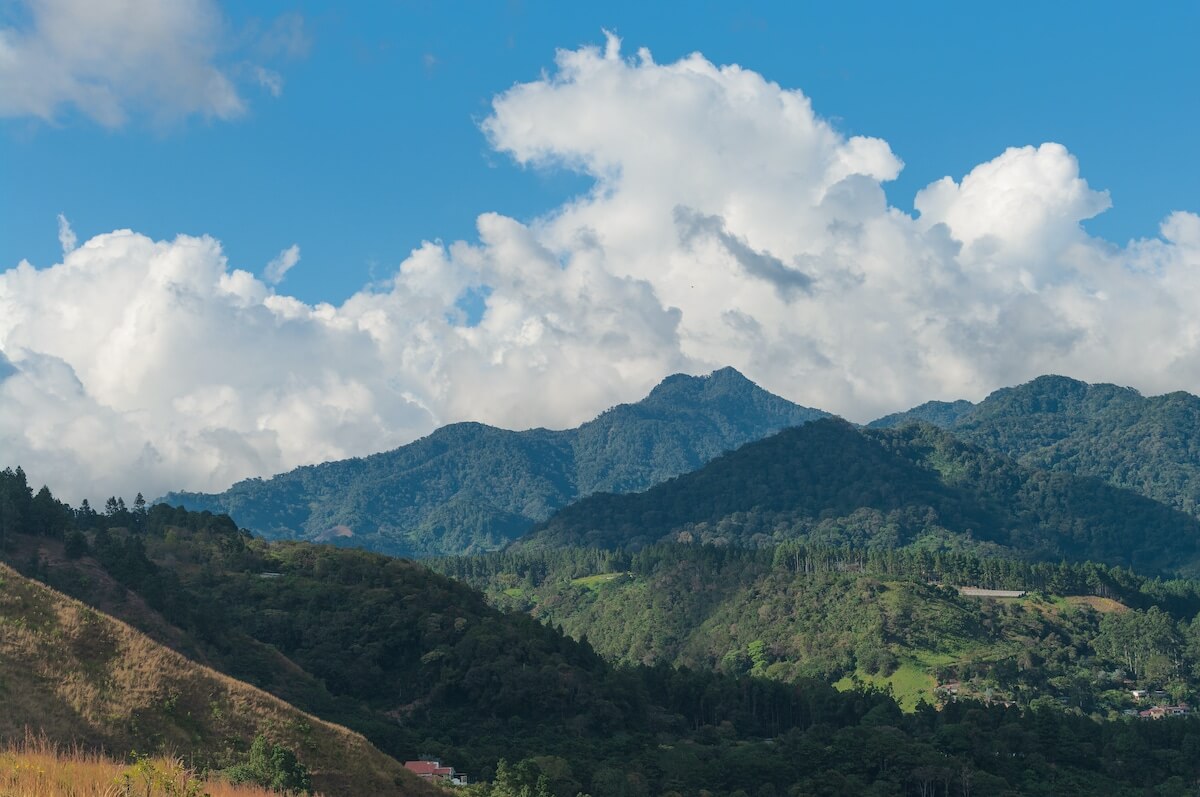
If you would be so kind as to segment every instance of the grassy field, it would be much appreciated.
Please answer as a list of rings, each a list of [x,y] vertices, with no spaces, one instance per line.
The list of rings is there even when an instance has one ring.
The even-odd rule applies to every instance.
[[[843,691],[853,688],[856,682],[881,687],[890,686],[896,700],[904,711],[914,711],[921,698],[930,703],[934,703],[936,682],[928,669],[929,665],[914,659],[904,659],[891,675],[885,676],[856,671],[854,675],[845,677],[834,683],[834,687]]]
[[[277,797],[276,793],[260,787],[238,786],[213,778],[203,778],[183,765],[179,760],[166,757],[144,758],[127,765],[97,755],[76,750],[60,750],[45,740],[30,740],[0,750],[0,795],[27,797],[122,797],[127,794],[142,797]]]
[[[624,577],[626,573],[605,573],[573,579],[572,584],[594,590],[598,589],[605,584]]]

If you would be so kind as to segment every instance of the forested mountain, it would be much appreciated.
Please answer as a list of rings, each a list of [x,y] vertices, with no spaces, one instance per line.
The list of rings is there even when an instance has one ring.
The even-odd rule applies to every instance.
[[[300,765],[310,771],[312,786],[329,795],[433,795],[438,793],[357,734],[302,712],[273,696],[191,661],[111,617],[25,577],[0,562],[0,693],[4,696],[0,718],[0,741],[19,739],[29,731],[61,744],[75,743],[94,750],[186,752],[192,767],[233,768],[246,759],[254,739],[261,733],[298,756]]]
[[[1200,581],[1154,581],[1123,570],[1092,564],[1037,563],[915,549],[866,550],[790,543],[759,549],[668,543],[629,553],[583,548],[434,560],[434,566],[485,590],[496,604],[524,611],[587,641],[606,658],[631,664],[670,665],[788,681],[808,677],[845,684],[852,680],[889,685],[907,707],[950,697],[936,692],[937,683],[957,682],[956,694],[1029,705],[1048,704],[1106,717],[1139,708],[1128,689],[1165,690],[1173,700],[1191,702],[1200,692]],[[996,599],[961,595],[953,585],[1024,591],[1024,596]]]
[[[1097,480],[1030,468],[964,443],[930,425],[911,425],[895,430],[860,430],[839,419],[823,419],[750,444],[722,456],[701,469],[633,495],[596,494],[567,507],[513,545],[517,551],[569,546],[640,547],[666,539],[756,546],[792,539],[871,548],[909,545],[1001,551],[1032,560],[1065,558],[1131,566],[1142,570],[1195,572],[1200,561],[1200,522],[1189,515]]]
[[[1200,516],[1200,398],[1182,391],[1148,398],[1134,390],[1109,384],[1090,384],[1059,376],[1044,376],[1020,386],[998,390],[978,404],[962,401],[951,404],[934,402],[874,421],[871,426],[893,428],[912,421],[923,421],[944,427],[966,441],[1015,458],[1024,465],[1095,477]]]
[[[760,389],[731,367],[704,377],[677,375],[667,378],[642,401],[613,408],[575,429],[513,432],[470,422],[447,426],[418,441],[387,453],[297,469],[268,480],[253,479],[240,482],[222,494],[174,493],[161,499],[168,504],[234,515],[243,526],[266,538],[330,541],[407,557],[498,549],[573,500],[599,491],[633,492],[697,468],[723,452],[782,429],[826,416],[823,412],[801,407]]]
[[[1100,722],[1053,707],[1008,708],[969,700],[905,714],[886,692],[864,687],[843,693],[799,675],[787,683],[755,674],[609,664],[589,646],[524,616],[491,609],[478,592],[414,564],[365,552],[299,543],[267,543],[242,534],[227,517],[109,500],[103,514],[65,506],[43,492],[39,512],[20,472],[0,472],[4,538],[0,551],[30,575],[84,595],[98,594],[159,634],[174,634],[223,671],[237,670],[275,691],[294,679],[317,715],[351,724],[392,754],[434,753],[490,782],[470,791],[471,797],[572,797],[582,791],[596,797],[641,797],[669,793],[739,797],[743,794],[891,795],[901,793],[999,795],[1141,795],[1151,785],[1161,794],[1184,794],[1200,775],[1200,721],[1150,723]],[[23,603],[0,608],[3,627],[23,637],[38,613]],[[1126,765],[1133,750],[1139,766]]]

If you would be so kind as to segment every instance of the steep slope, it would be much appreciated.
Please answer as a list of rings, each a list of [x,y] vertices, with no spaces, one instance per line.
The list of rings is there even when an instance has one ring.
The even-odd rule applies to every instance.
[[[1200,521],[1155,502],[1091,479],[1031,469],[959,441],[932,426],[913,425],[897,430],[861,431],[840,420],[827,419],[789,430],[724,455],[701,469],[631,496],[595,495],[566,508],[513,545],[516,550],[572,545],[636,548],[666,539],[757,544],[796,538],[890,548],[920,540],[963,546],[1001,548],[1030,559],[1085,559],[1152,570],[1192,570],[1200,560]]]
[[[5,710],[0,711],[0,738],[21,737],[29,728],[56,741],[119,751],[169,751],[187,756],[198,763],[220,764],[248,746],[257,733],[266,733],[276,742],[292,748],[313,774],[314,787],[329,794],[432,794],[436,792],[368,743],[362,736],[304,713],[262,691],[197,664],[117,620],[24,577],[0,563],[0,686]]]
[[[1146,398],[1133,389],[1107,384],[1090,384],[1060,376],[1044,376],[1023,385],[998,390],[976,405],[961,401],[950,404],[931,403],[874,421],[870,426],[894,428],[913,421],[929,422],[950,430],[963,439],[1014,458],[1025,465],[1098,478],[1200,516],[1200,397],[1181,392]]]
[[[234,515],[243,526],[269,539],[303,539],[348,544],[395,555],[418,556],[498,549],[574,499],[599,491],[632,492],[694,469],[723,452],[785,428],[823,417],[825,413],[801,407],[760,389],[735,370],[728,367],[705,377],[678,375],[667,378],[642,402],[618,406],[576,429],[560,431],[542,429],[514,432],[469,422],[447,426],[418,441],[387,453],[298,469],[267,480],[253,479],[240,482],[221,494],[171,493],[162,502]]]

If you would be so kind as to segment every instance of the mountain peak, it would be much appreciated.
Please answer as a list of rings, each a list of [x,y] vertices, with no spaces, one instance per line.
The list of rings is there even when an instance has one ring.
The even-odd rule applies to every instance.
[[[1037,377],[1025,383],[1011,387],[1002,388],[991,393],[985,400],[1013,394],[1064,397],[1073,396],[1077,397],[1085,395],[1091,387],[1087,382],[1062,375],[1052,374],[1045,374]]]
[[[713,381],[727,381],[744,382],[748,383],[751,381],[735,368],[731,366],[726,366],[710,373],[706,378]]]
[[[728,366],[704,375],[694,375],[679,373],[666,377],[653,389],[641,403],[654,403],[665,400],[703,400],[726,395],[752,396],[758,395],[775,397],[742,374],[736,369]]]
[[[732,366],[727,366],[713,371],[706,375],[694,375],[681,372],[667,376],[651,391],[650,396],[663,389],[676,389],[683,386],[701,387],[710,384],[743,384],[754,385],[754,383]]]
[[[953,402],[941,401],[930,401],[903,412],[893,413],[868,423],[868,428],[896,428],[912,422],[923,422],[942,428],[951,428],[977,406],[968,401],[962,399]]]
[[[1024,384],[995,391],[979,404],[980,412],[987,413],[1006,407],[1020,407],[1022,411],[1042,414],[1081,413],[1090,416],[1108,404],[1142,400],[1142,396],[1137,390],[1108,383],[1093,384],[1061,375],[1042,375]]]

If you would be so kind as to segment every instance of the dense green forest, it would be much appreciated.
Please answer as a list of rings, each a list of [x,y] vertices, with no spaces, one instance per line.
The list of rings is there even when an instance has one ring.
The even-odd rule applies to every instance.
[[[845,684],[856,680],[890,686],[909,709],[921,699],[936,703],[938,683],[957,682],[956,693],[1026,706],[1044,704],[1099,717],[1112,717],[1140,707],[1130,690],[1163,691],[1159,702],[1191,700],[1200,692],[1200,581],[1148,579],[1125,569],[1095,564],[1040,563],[920,549],[857,549],[787,543],[753,550],[705,545],[658,544],[633,553],[592,549],[573,549],[436,560],[433,566],[484,590],[498,606],[527,612],[588,642],[607,659],[632,664],[668,664],[736,675],[754,675],[789,682],[806,677]],[[955,585],[1027,591],[1025,596],[1000,600],[961,596]]]
[[[599,491],[623,493],[641,490],[675,475],[691,471],[723,452],[785,428],[827,415],[799,406],[760,389],[735,370],[727,367],[706,377],[678,375],[667,378],[642,401],[613,408],[577,429],[512,432],[475,423],[452,424],[399,449],[373,456],[301,468],[267,480],[250,478],[220,494],[172,493],[162,501],[235,516],[241,525],[266,538],[329,541],[406,557],[497,550],[576,498]]]
[[[1036,560],[1090,560],[1148,571],[1196,572],[1200,556],[1200,522],[1191,516],[1098,480],[1020,466],[1010,459],[964,443],[932,426],[916,424],[893,430],[860,430],[838,419],[823,419],[744,446],[695,471],[634,495],[597,494],[569,506],[516,543],[518,550],[549,549],[566,546],[640,547],[664,540],[711,542],[754,547],[793,539],[869,548],[915,544],[936,549],[968,549]]]
[[[18,470],[0,476],[0,517],[4,554],[26,572],[80,596],[121,609],[125,617],[219,667],[305,704],[313,713],[355,726],[394,756],[431,752],[491,782],[476,788],[483,795],[639,797],[672,793],[692,795],[1029,794],[1188,794],[1200,777],[1200,722],[1190,719],[1155,722],[1103,721],[1042,705],[1024,707],[964,700],[937,710],[924,703],[906,714],[886,691],[864,687],[842,692],[798,672],[785,681],[756,674],[752,650],[749,670],[723,672],[606,662],[593,648],[525,615],[491,608],[479,592],[418,565],[365,552],[299,543],[272,544],[252,538],[224,516],[110,500],[102,512],[65,506],[46,492],[39,504]]]
[[[1195,515],[1200,515],[1200,397],[1181,392],[1146,398],[1133,389],[1107,384],[1090,384],[1059,376],[1045,376],[1019,386],[998,390],[976,405],[966,402],[934,402],[873,422],[875,427],[897,427],[917,420],[950,429],[959,438],[1013,458],[1027,466],[1096,477]]]

